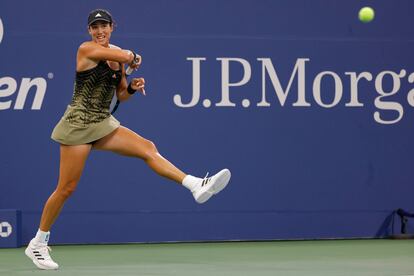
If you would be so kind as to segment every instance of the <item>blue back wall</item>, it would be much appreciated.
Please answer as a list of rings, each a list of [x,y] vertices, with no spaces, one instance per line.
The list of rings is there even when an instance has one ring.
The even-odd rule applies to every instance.
[[[122,124],[154,142],[162,154],[184,171],[200,177],[228,166],[233,175],[229,187],[204,205],[198,205],[187,190],[155,174],[140,160],[118,156],[107,152],[92,152],[77,190],[66,204],[52,231],[51,243],[83,243],[255,239],[291,239],[381,237],[388,234],[387,218],[396,207],[413,210],[414,114],[413,17],[414,1],[360,1],[288,0],[280,1],[226,0],[193,1],[187,0],[123,1],[36,1],[8,0],[0,2],[0,119],[0,209],[22,209],[23,242],[28,242],[37,229],[43,205],[56,185],[59,166],[59,146],[48,137],[72,97],[77,47],[88,39],[86,18],[90,10],[101,7],[110,10],[116,22],[111,42],[123,48],[135,50],[143,56],[142,68],[135,75],[145,77],[147,96],[135,95],[129,102],[122,104],[116,116]],[[376,19],[367,25],[358,21],[358,10],[365,5],[374,6]]]

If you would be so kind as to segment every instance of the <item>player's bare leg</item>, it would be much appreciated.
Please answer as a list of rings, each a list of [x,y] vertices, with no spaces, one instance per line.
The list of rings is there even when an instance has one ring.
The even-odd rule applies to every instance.
[[[94,149],[111,151],[122,155],[140,158],[144,160],[156,173],[183,185],[190,190],[198,203],[205,203],[212,195],[216,194],[226,187],[230,179],[231,175],[229,170],[225,169],[211,177],[200,178],[189,175],[187,175],[162,156],[158,151],[154,143],[142,137],[131,130],[122,126],[105,137],[94,143],[93,147]]]
[[[65,202],[72,194],[75,190],[82,174],[86,160],[90,152],[92,145],[83,145],[71,146],[61,145],[60,150],[60,167],[58,184],[55,190],[51,195],[45,204],[40,223],[40,230],[47,232],[49,231],[52,225],[58,216]]]
[[[25,253],[39,269],[50,270],[58,268],[58,264],[52,260],[49,254],[49,249],[47,245],[51,227],[62,209],[65,202],[75,190],[83,170],[85,162],[91,150],[91,145],[85,145],[69,146],[61,145],[60,150],[60,165],[59,180],[56,188],[47,201],[44,207],[41,219],[40,226],[35,238],[32,239],[25,251]]]
[[[181,171],[159,153],[154,143],[144,138],[125,127],[121,126],[110,134],[94,143],[93,147],[94,149],[111,151],[122,155],[140,158],[144,160],[148,165],[151,168],[158,174],[180,184],[186,175],[186,174]]]

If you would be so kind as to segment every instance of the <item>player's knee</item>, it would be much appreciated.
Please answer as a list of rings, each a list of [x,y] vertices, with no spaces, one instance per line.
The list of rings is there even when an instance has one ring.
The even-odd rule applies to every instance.
[[[157,153],[158,155],[158,151],[155,144],[151,141],[147,140],[146,143],[145,159],[148,160],[154,159],[156,155]]]
[[[75,191],[76,190],[76,186],[78,181],[76,180],[72,181],[69,181],[64,184],[65,185],[60,185],[61,187],[56,190],[56,194],[57,193],[62,197],[65,199],[69,198]]]
[[[158,151],[156,145],[151,141],[149,141],[149,145],[150,151],[154,153],[158,153]]]

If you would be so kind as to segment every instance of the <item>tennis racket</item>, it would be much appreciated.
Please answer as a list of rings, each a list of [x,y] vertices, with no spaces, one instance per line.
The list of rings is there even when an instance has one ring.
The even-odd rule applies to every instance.
[[[110,106],[110,110],[113,110],[109,113],[113,114],[118,110],[120,102],[115,92]],[[135,69],[130,66],[128,66],[125,72],[126,78],[127,78],[132,74]],[[143,90],[143,94],[145,95],[145,90]]]
[[[118,98],[117,97],[116,92],[115,92],[111,102],[110,108],[111,112],[109,113],[114,114],[116,112],[119,106],[120,102]],[[127,78],[131,75],[134,70],[134,69],[129,66],[128,67],[125,72],[126,78]]]

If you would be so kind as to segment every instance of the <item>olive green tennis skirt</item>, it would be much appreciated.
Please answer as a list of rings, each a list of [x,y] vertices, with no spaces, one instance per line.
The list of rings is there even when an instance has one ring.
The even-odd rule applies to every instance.
[[[94,123],[86,126],[78,125],[73,124],[66,120],[66,115],[71,108],[69,105],[64,115],[55,127],[52,133],[51,138],[55,141],[61,144],[68,145],[78,145],[91,143],[104,137],[112,132],[120,126],[120,122],[116,118],[111,115],[109,117],[98,123]]]

